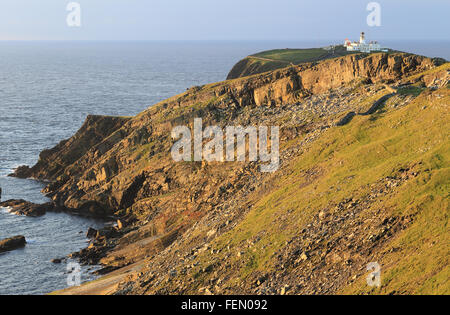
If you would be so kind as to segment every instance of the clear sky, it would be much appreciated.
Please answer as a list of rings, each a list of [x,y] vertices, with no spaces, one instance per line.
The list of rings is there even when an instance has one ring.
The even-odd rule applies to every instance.
[[[450,0],[377,0],[381,7],[381,27],[368,27],[366,20],[369,13],[366,8],[370,0],[77,0],[81,7],[81,27],[68,27],[66,21],[68,13],[65,6],[72,0],[0,0],[0,39],[5,40],[186,40],[296,40],[357,38],[360,31],[366,31],[370,38],[383,39],[450,39]]]

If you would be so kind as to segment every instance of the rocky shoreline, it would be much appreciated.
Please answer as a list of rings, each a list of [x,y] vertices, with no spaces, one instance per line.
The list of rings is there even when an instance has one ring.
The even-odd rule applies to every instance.
[[[60,263],[67,258],[74,258],[79,260],[81,264],[92,265],[97,265],[102,258],[106,256],[107,252],[114,247],[117,241],[128,230],[124,228],[125,222],[114,218],[110,216],[104,217],[89,212],[77,211],[70,211],[51,202],[43,204],[37,204],[22,200],[9,200],[0,203],[0,207],[7,208],[10,213],[21,216],[25,216],[34,218],[43,216],[49,212],[60,213],[64,212],[68,214],[90,218],[101,219],[108,223],[115,219],[117,223],[114,226],[108,225],[101,229],[97,230],[91,228],[86,232],[86,236],[90,241],[90,245],[86,248],[70,254],[65,258],[56,258],[51,261],[54,263]],[[6,239],[0,242],[0,252],[8,251],[25,246],[25,237],[21,236]],[[106,271],[101,270],[97,273],[102,273]]]
[[[53,202],[49,202],[44,204],[37,204],[21,199],[19,200],[9,200],[0,202],[0,207],[8,209],[9,213],[20,216],[25,216],[35,218],[43,216],[50,212],[57,213],[64,213],[71,215],[103,220],[105,222],[116,222],[116,224],[106,224],[105,227],[98,230],[91,228],[86,232],[86,238],[91,239],[88,247],[77,252],[70,253],[65,258],[54,258],[51,262],[57,264],[61,263],[69,258],[77,259],[81,264],[88,265],[98,265],[100,260],[105,257],[109,250],[113,248],[121,236],[128,230],[124,228],[125,222],[111,216],[102,216],[98,214],[83,210],[70,210],[57,205]],[[0,241],[0,253],[10,251],[24,247],[26,243],[24,236],[15,236]],[[114,270],[110,268],[105,268],[94,272],[97,274],[103,274]]]

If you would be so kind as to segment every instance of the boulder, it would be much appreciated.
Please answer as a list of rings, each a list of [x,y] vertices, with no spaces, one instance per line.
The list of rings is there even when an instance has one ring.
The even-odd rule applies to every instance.
[[[11,177],[13,177],[25,179],[31,177],[32,174],[31,169],[29,166],[20,166],[14,170],[14,173],[9,175]]]
[[[86,237],[90,239],[92,239],[96,237],[98,232],[96,229],[90,228],[89,228],[86,234]]]
[[[24,247],[26,244],[26,240],[24,236],[17,236],[9,238],[0,241],[0,253],[6,252],[7,251],[11,251],[20,248]]]
[[[47,211],[55,211],[56,207],[53,203],[37,204],[32,203],[24,200],[10,200],[0,203],[0,207],[7,207],[11,209],[10,212],[14,214],[25,216],[33,217],[37,217],[45,215]]]

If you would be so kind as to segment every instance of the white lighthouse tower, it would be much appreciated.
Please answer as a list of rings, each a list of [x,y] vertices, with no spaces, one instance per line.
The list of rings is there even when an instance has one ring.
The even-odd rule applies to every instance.
[[[360,36],[360,44],[364,45],[365,43],[366,45],[365,34],[363,31]]]

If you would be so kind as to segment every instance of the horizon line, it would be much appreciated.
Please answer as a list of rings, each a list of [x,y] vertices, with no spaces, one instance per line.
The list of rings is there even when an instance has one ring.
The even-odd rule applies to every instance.
[[[83,41],[100,42],[98,41],[107,42],[119,42],[117,41],[126,42],[171,42],[239,42],[290,42],[313,41],[343,41],[346,39],[316,39],[313,38],[309,39],[0,39],[0,42],[79,42]],[[403,38],[399,39],[395,38],[387,38],[383,39],[376,39],[379,41],[450,41],[450,38],[431,38],[407,39]]]

